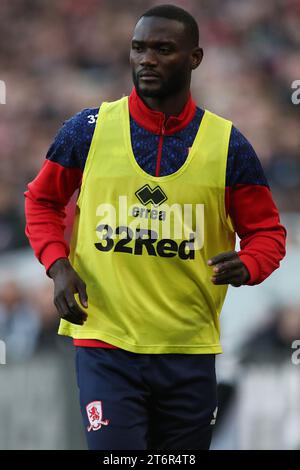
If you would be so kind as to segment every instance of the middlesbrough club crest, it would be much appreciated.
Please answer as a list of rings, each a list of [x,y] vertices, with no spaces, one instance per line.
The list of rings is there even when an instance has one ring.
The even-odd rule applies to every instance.
[[[86,406],[87,415],[89,420],[90,425],[87,428],[88,432],[92,431],[90,430],[96,431],[100,429],[102,425],[108,426],[107,425],[109,424],[109,420],[103,418],[102,406],[102,402],[100,401],[93,401]]]

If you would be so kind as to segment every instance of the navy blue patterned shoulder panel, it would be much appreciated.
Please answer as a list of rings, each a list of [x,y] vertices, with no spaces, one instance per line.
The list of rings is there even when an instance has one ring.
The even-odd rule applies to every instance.
[[[99,108],[87,108],[78,113],[65,122],[57,134],[48,151],[46,158],[67,168],[80,168],[83,172],[98,116]],[[226,177],[226,186],[233,186],[237,184],[256,184],[268,186],[261,164],[252,146],[239,130],[233,126],[229,144]],[[191,146],[192,146],[204,113],[201,108],[197,108],[194,118],[185,128],[171,136],[164,136],[162,159],[161,159],[160,176],[165,176],[178,171],[185,161]],[[147,174],[155,175],[157,153],[159,137],[139,125],[131,116],[130,119],[131,141],[136,161]]]
[[[226,177],[226,186],[233,186],[239,184],[252,184],[268,186],[266,178],[260,162],[252,146],[249,142],[239,130],[233,126],[232,127],[231,135],[230,139],[228,153]]]
[[[48,151],[46,158],[63,166],[69,168],[79,168],[83,171],[91,143],[95,128],[95,124],[98,116],[99,108],[88,108],[81,111],[66,121],[60,129]]]

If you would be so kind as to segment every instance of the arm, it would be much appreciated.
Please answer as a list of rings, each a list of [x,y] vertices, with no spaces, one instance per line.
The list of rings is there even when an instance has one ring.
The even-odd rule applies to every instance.
[[[80,188],[82,175],[94,131],[98,109],[88,109],[79,113],[66,122],[60,129],[48,151],[47,155],[41,170],[35,179],[28,185],[28,189],[25,193],[26,234],[37,258],[44,266],[48,275],[52,264],[59,258],[67,258],[69,253],[69,247],[64,238],[64,231],[65,207],[76,189]]]
[[[25,232],[37,258],[44,265],[47,274],[50,267],[58,258],[67,258],[69,253],[69,247],[64,237],[64,230],[65,208],[67,204],[74,192],[80,185],[82,174],[81,170],[77,168],[67,168],[53,161],[46,159],[38,175],[32,182],[28,184],[28,190],[24,193],[25,197],[25,205],[26,223]]]
[[[81,303],[83,307],[87,306],[86,286],[74,270],[68,260],[69,246],[64,237],[64,231],[65,207],[76,189],[80,188],[82,174],[90,145],[96,121],[93,112],[98,110],[85,110],[65,123],[58,133],[48,152],[41,170],[35,179],[28,185],[28,189],[25,193],[26,234],[34,251],[36,256],[45,267],[47,275],[54,279],[54,302],[61,316],[76,324],[82,324],[86,318],[86,314],[78,306],[74,298],[74,293],[78,292]],[[93,114],[94,120],[90,119]]]
[[[241,249],[238,253],[234,252],[219,254],[207,263],[214,266],[214,275],[212,280],[216,284],[222,284],[229,283],[235,286],[244,284],[251,285],[259,284],[278,268],[281,260],[285,255],[286,229],[281,225],[278,211],[275,204],[263,170],[256,154],[249,142],[238,130],[233,127],[231,135],[228,156],[226,183],[226,210],[231,218],[236,232],[241,239],[240,244]]]

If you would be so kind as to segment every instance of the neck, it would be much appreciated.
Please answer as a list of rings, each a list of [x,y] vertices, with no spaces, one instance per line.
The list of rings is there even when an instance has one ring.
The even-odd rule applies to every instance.
[[[170,96],[164,97],[163,98],[149,97],[139,96],[143,101],[150,109],[164,113],[167,117],[171,116],[176,116],[180,114],[188,100],[190,95],[190,87]]]

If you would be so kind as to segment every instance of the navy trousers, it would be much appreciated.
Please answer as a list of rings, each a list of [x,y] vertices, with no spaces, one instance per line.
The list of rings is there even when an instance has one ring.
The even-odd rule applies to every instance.
[[[139,354],[119,349],[76,347],[76,364],[77,380],[80,393],[80,405],[89,449],[94,450],[194,450],[209,449],[213,426],[216,417],[217,397],[217,389],[215,371],[215,354]]]

